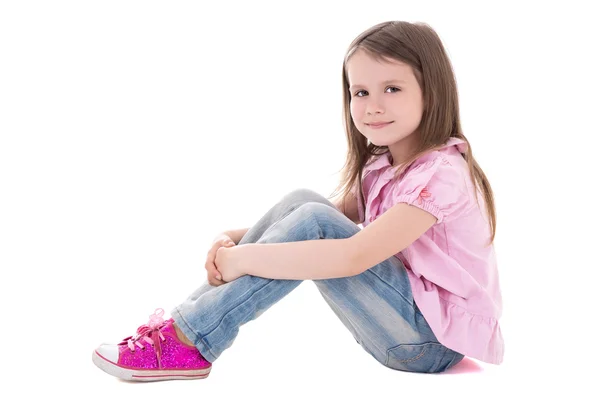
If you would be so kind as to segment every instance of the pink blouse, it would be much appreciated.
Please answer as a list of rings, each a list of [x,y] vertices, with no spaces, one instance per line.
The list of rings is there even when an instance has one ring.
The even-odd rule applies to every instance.
[[[460,152],[465,152],[467,144],[461,139],[451,138],[441,150],[432,152],[418,159],[404,172],[399,180],[392,182],[393,174],[397,167],[392,167],[390,151],[385,153],[366,166],[363,172],[363,188],[366,201],[366,210],[359,204],[359,215],[364,228],[396,203],[406,203],[429,212],[437,218],[437,223],[408,247],[396,255],[406,265],[415,301],[440,343],[464,355],[489,363],[500,364],[503,358],[504,344],[499,324],[502,308],[502,301],[496,259],[493,245],[489,245],[490,231],[484,201],[480,195],[476,198],[466,162]]]

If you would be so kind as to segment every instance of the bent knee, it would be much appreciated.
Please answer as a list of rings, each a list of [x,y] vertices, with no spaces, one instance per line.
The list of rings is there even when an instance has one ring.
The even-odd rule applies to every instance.
[[[340,212],[335,208],[326,203],[314,201],[309,201],[302,204],[299,208],[298,206],[297,212],[315,216],[317,215],[333,216],[333,214]]]
[[[313,190],[305,188],[300,188],[292,191],[285,196],[284,197],[283,201],[287,203],[299,203],[301,204],[305,203],[314,202],[322,203],[326,204],[328,201],[325,197],[318,193]]]

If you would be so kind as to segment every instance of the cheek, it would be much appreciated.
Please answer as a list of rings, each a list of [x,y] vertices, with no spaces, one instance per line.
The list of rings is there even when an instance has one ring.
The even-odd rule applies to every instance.
[[[419,99],[411,99],[403,104],[397,106],[396,108],[405,121],[411,121],[413,122],[417,120],[420,121],[421,117],[422,117],[423,109]]]
[[[406,109],[407,113],[406,116],[409,120],[413,121],[420,120],[422,116],[422,108],[416,105]]]
[[[422,118],[423,112],[423,104],[422,97],[417,95],[414,99],[413,104],[414,104],[413,111],[414,116],[420,120]]]
[[[351,100],[350,107],[350,112],[353,120],[356,121],[360,121],[362,117],[364,109],[364,107],[360,102],[352,101]]]

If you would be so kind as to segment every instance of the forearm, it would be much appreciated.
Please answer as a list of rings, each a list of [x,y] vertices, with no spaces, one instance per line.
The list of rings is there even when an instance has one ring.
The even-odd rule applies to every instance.
[[[230,230],[223,232],[233,240],[235,244],[238,244],[242,239],[246,233],[250,228],[246,228],[242,229]]]
[[[321,239],[281,243],[254,243],[241,245],[237,249],[241,267],[245,274],[274,279],[306,280],[339,278],[357,274],[355,251],[351,247],[350,239]]]

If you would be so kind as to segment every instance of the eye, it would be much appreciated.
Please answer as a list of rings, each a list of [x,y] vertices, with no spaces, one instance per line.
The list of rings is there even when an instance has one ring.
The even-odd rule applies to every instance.
[[[389,89],[393,90],[390,92],[393,93],[400,91],[400,89],[396,87],[387,87],[386,90],[387,93],[388,89]]]
[[[355,93],[356,98],[357,97],[364,97],[364,96],[365,95],[369,93],[364,90],[360,90]],[[363,92],[365,94],[363,95]]]

